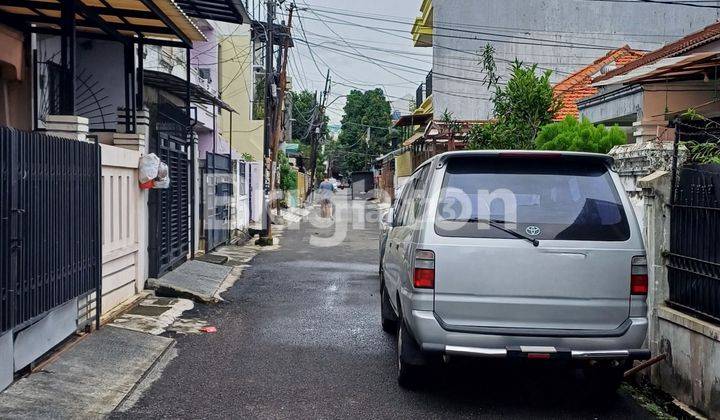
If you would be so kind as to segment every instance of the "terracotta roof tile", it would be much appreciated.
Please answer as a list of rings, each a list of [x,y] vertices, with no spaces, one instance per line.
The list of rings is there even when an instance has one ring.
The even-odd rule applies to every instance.
[[[614,62],[618,65],[622,65],[635,60],[642,56],[642,53],[632,49],[626,45],[622,47],[612,51],[594,61],[585,67],[568,76],[554,86],[553,90],[556,97],[560,98],[562,106],[556,115],[554,119],[559,121],[570,115],[578,117],[579,113],[577,106],[577,101],[593,95],[597,93],[597,89],[591,86],[593,76],[605,66]]]

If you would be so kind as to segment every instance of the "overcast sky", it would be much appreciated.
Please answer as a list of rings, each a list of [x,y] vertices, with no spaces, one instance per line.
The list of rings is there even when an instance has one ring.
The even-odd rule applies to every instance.
[[[334,83],[329,101],[335,100],[328,110],[332,123],[338,123],[341,117],[344,98],[336,99],[338,95],[345,95],[354,87],[362,89],[382,88],[391,101],[409,95],[414,96],[417,86],[424,81],[425,75],[432,67],[432,48],[413,48],[410,31],[410,24],[419,13],[421,0],[296,0],[302,26],[293,21],[293,37],[302,39],[306,36],[310,46],[301,41],[297,41],[291,53],[291,73],[294,83],[294,90],[306,89],[322,91],[325,73],[329,65]],[[366,16],[373,14],[392,20],[406,22],[405,24],[385,22],[349,16],[355,14]],[[371,57],[415,69],[399,68],[383,62],[368,62]],[[394,29],[391,33],[377,31],[377,27]],[[311,59],[310,47],[315,58],[315,62]]]

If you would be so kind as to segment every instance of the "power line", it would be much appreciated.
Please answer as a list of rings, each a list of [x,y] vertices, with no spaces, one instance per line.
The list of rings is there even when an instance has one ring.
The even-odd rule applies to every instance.
[[[535,46],[561,48],[584,49],[590,49],[606,51],[618,48],[618,46],[606,46],[587,44],[582,44],[559,41],[545,40],[542,42],[519,41],[472,36],[452,35],[439,33],[435,32],[432,36],[443,38],[463,40],[469,40],[517,45]],[[402,29],[389,28],[385,27],[379,28],[362,25],[356,22],[343,22],[336,18],[339,22],[331,22],[334,23],[367,28],[376,30],[383,29],[381,30],[403,33],[409,32]],[[506,37],[522,39],[528,39],[528,37],[520,37],[501,34],[483,33],[481,35],[499,37]],[[377,18],[371,18],[374,20],[384,21],[388,21],[387,19]],[[398,24],[408,24],[407,22],[389,21]],[[326,20],[318,18],[319,19],[307,18],[326,22]],[[320,13],[323,17],[332,18],[332,16],[326,16]],[[456,31],[450,28],[445,30],[452,31]],[[362,19],[364,17],[358,16],[354,16]]]
[[[458,39],[472,39],[504,43],[508,43],[522,45],[530,45],[592,49],[612,50],[618,47],[614,46],[604,46],[596,44],[577,43],[573,42],[560,41],[544,38],[540,38],[516,35],[502,34],[482,31],[459,29],[445,26],[431,25],[430,28],[445,31],[462,33],[476,35],[492,36],[502,38],[511,38],[532,41],[541,41],[529,43],[522,41],[509,41],[498,39],[488,39],[441,34],[437,33],[433,33],[434,36],[444,37]],[[377,21],[414,26],[414,24],[409,22],[378,17],[370,17],[357,14],[340,12],[312,12],[317,15],[334,14],[344,16]]]

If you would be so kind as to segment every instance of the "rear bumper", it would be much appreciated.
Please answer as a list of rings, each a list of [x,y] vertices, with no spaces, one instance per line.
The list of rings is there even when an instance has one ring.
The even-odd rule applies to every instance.
[[[560,336],[544,336],[536,335],[528,336],[450,331],[443,328],[435,317],[432,311],[412,310],[410,319],[406,319],[409,328],[423,351],[427,352],[478,357],[501,358],[524,357],[530,354],[542,354],[554,358],[561,358],[577,360],[642,360],[650,358],[650,351],[642,348],[647,332],[647,318],[630,318],[630,323],[621,335],[603,335],[593,336],[585,334],[581,336],[564,335]]]
[[[444,354],[491,358],[508,358],[512,357],[523,358],[532,358],[532,355],[548,355],[547,359],[556,358],[561,359],[584,360],[646,360],[650,358],[650,351],[646,349],[608,350],[569,350],[557,349],[553,347],[551,351],[542,348],[538,349],[533,348],[516,350],[511,348],[502,349],[494,348],[486,348],[455,346],[445,345],[443,351]],[[437,346],[428,346],[432,349],[437,349]]]

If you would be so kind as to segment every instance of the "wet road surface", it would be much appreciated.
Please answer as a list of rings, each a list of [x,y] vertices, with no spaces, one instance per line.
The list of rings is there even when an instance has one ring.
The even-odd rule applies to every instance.
[[[348,231],[347,238],[338,246],[323,248],[311,246],[311,239],[329,235],[331,229],[315,227],[303,222],[299,229],[286,228],[279,250],[260,253],[236,284],[222,296],[228,301],[214,306],[200,306],[187,315],[205,319],[218,328],[217,334],[177,336],[177,356],[131,410],[116,416],[130,418],[447,418],[451,417],[646,418],[650,415],[623,392],[611,399],[595,397],[571,372],[467,361],[453,362],[444,370],[433,375],[426,387],[417,391],[406,391],[397,386],[395,376],[395,339],[380,328],[377,268],[377,223],[368,223],[364,229]],[[373,205],[356,201],[355,206],[369,207],[370,216],[376,218]]]

